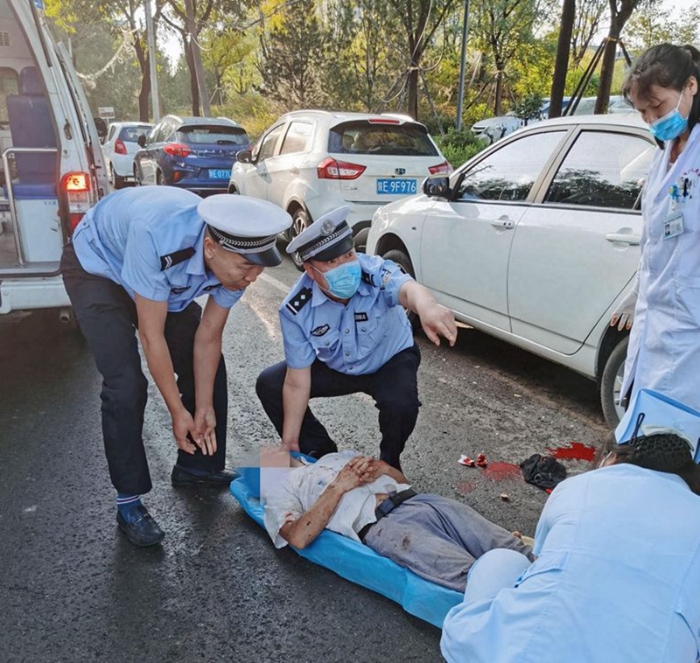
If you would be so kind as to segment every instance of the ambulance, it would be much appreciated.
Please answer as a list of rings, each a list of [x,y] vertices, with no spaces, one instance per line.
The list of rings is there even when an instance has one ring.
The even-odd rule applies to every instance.
[[[86,211],[108,192],[108,181],[98,133],[85,95],[65,47],[53,39],[46,22],[40,0],[0,0],[0,317],[21,315],[40,309],[56,309],[60,319],[68,322],[71,318],[70,303],[59,272],[62,247]]]

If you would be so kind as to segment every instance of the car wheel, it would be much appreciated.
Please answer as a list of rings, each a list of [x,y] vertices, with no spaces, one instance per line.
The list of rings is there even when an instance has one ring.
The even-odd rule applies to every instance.
[[[230,194],[239,195],[239,192],[235,186],[230,186],[228,192]]]
[[[290,241],[294,239],[310,225],[308,215],[303,208],[297,208],[292,215],[292,225],[290,229]],[[297,269],[303,272],[303,263],[297,251],[292,254],[292,259]]]
[[[355,236],[354,241],[355,250],[362,253],[366,253],[367,240],[369,232],[369,228],[364,228]]]
[[[600,386],[601,405],[606,422],[612,428],[616,427],[624,413],[624,408],[619,404],[625,359],[626,359],[629,337],[625,336],[615,347],[608,357],[603,371]]]
[[[404,251],[397,249],[391,249],[382,256],[386,260],[390,260],[398,264],[405,273],[415,278],[415,272],[411,261],[408,255]],[[420,329],[420,319],[416,314],[406,309],[405,309],[408,318],[415,332]]]
[[[115,190],[123,188],[124,184],[124,178],[116,174],[113,166],[110,166],[110,183]]]
[[[160,186],[164,185],[164,180],[163,175],[161,171],[157,171],[156,176],[156,184]]]
[[[142,186],[141,180],[139,174],[140,176],[140,169],[135,165],[133,170],[134,180],[134,185],[137,186]]]

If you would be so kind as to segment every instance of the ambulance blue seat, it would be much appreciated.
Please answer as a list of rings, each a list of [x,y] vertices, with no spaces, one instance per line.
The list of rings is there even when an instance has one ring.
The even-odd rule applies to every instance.
[[[56,148],[57,145],[49,103],[43,89],[37,67],[30,66],[21,70],[19,77],[19,94],[8,96],[6,101],[13,148]],[[13,182],[13,193],[16,198],[56,198],[56,190],[57,156],[45,153],[27,154],[17,153],[15,157],[18,178],[19,182]]]
[[[301,556],[336,573],[346,579],[378,593],[398,603],[408,612],[440,628],[448,611],[463,600],[463,593],[446,588],[419,577],[411,571],[378,554],[366,546],[329,530],[324,530],[311,545],[301,550],[292,549]],[[239,468],[242,475],[231,483],[231,492],[247,514],[264,528],[264,509],[260,501],[260,468]]]

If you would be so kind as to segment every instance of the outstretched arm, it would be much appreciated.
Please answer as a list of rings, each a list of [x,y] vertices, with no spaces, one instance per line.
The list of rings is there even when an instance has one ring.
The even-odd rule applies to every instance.
[[[445,338],[453,347],[457,337],[457,330],[453,314],[450,310],[436,302],[433,296],[426,287],[414,281],[408,281],[401,286],[399,293],[399,303],[419,316],[422,327],[429,339],[436,345],[440,345],[440,336]]]

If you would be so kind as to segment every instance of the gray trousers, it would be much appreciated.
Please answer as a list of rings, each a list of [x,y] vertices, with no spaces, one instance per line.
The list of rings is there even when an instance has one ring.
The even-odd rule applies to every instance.
[[[468,573],[475,560],[487,551],[498,548],[510,549],[523,554],[533,561],[531,547],[524,544],[510,532],[486,519],[470,507],[454,500],[431,494],[419,494],[398,506],[369,529],[363,543],[378,553],[409,569],[423,578],[453,590],[464,592]]]

